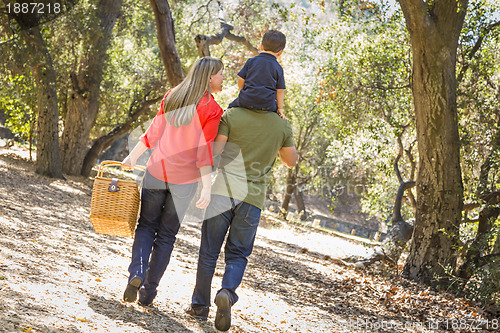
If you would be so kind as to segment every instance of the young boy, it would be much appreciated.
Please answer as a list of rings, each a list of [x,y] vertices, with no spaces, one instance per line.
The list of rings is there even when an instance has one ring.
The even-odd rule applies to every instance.
[[[248,60],[238,74],[238,88],[240,89],[239,96],[228,107],[242,107],[250,109],[269,111],[276,112],[283,118],[285,118],[283,112],[285,84],[283,70],[277,59],[282,53],[286,43],[286,38],[284,34],[275,30],[269,30],[264,34],[260,48],[260,54]]]

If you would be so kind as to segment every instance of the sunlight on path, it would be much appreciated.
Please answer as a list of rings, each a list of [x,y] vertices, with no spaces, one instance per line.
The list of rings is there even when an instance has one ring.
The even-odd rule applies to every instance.
[[[373,252],[372,250],[358,243],[337,237],[313,232],[309,233],[294,230],[285,226],[281,229],[270,229],[258,228],[258,235],[264,237],[270,241],[278,241],[296,245],[311,252],[316,252],[336,258],[341,258],[351,255],[364,256]]]

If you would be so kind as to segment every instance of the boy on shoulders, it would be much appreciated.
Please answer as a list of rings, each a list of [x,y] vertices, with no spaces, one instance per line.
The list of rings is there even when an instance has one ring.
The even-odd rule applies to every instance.
[[[260,54],[248,60],[238,74],[238,86],[240,90],[239,95],[229,106],[230,108],[235,107],[241,107],[249,109],[277,112],[284,120],[285,118],[283,111],[285,83],[283,69],[276,59],[281,55],[286,44],[286,38],[284,34],[275,30],[269,30],[264,34],[260,48]]]

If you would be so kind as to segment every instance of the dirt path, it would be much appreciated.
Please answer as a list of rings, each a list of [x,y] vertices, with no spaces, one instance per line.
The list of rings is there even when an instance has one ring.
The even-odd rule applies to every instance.
[[[23,149],[0,150],[0,332],[209,332],[213,330],[214,310],[206,322],[200,322],[184,314],[183,309],[189,302],[194,284],[200,223],[185,220],[178,237],[171,262],[159,288],[159,293],[151,308],[124,303],[120,300],[126,283],[132,239],[95,234],[88,219],[92,180],[74,177],[64,181],[40,177],[33,172],[33,164],[25,160]],[[323,234],[309,233],[290,228],[268,229],[261,227],[239,294],[240,300],[233,308],[233,332],[437,332],[453,325],[453,319],[468,319],[468,327],[486,323],[481,309],[468,301],[432,292],[423,287],[387,274],[382,271],[360,272],[337,265],[329,258],[366,253],[367,249],[351,242]],[[220,285],[223,268],[220,260],[213,285],[213,293]]]

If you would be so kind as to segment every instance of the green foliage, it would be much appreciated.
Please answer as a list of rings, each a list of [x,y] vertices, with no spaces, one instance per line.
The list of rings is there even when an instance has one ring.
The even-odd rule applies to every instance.
[[[495,303],[500,306],[500,287],[498,283],[500,279],[500,259],[493,259],[493,262],[486,266],[476,268],[473,276],[467,283],[464,291],[468,299],[485,303]]]
[[[1,83],[3,88],[0,91],[0,109],[5,110],[6,118],[6,125],[15,135],[17,139],[24,140],[28,140],[33,131],[35,125],[36,105],[36,96],[34,93],[33,83],[31,79],[23,75],[2,75]]]
[[[363,210],[383,221],[390,213],[399,184],[394,172],[393,164],[398,152],[397,137],[405,133],[402,138],[405,149],[414,148],[415,134],[411,91],[409,87],[411,68],[410,48],[409,41],[400,12],[396,11],[390,16],[385,16],[380,13],[364,19],[347,20],[343,17],[338,21],[333,23],[329,30],[335,33],[327,37],[327,42],[321,44],[331,55],[327,64],[320,68],[318,75],[324,79],[319,83],[322,88],[317,97],[317,102],[324,103],[330,111],[331,145],[328,152],[330,161],[338,167],[340,180],[365,186],[362,202]],[[404,179],[411,180],[411,162],[405,154],[398,164]],[[406,213],[412,216],[412,210],[406,207]]]
[[[128,118],[132,106],[145,98],[163,97],[168,88],[165,71],[162,63],[157,40],[154,14],[148,2],[124,1],[125,10],[115,26],[111,45],[108,51],[108,65],[105,70],[101,90],[101,109],[92,132],[93,138],[105,134]],[[159,103],[151,107],[151,112],[140,119],[138,124],[153,117],[156,113]]]
[[[494,145],[493,141],[498,130],[498,122],[500,118],[500,112],[498,106],[498,90],[500,86],[498,75],[500,68],[500,27],[493,24],[499,20],[492,14],[500,12],[500,6],[497,2],[488,4],[484,1],[479,0],[471,2],[462,33],[460,42],[458,72],[462,77],[458,89],[458,97],[459,125],[462,147],[461,152],[465,191],[464,192],[465,200],[477,200],[478,190],[481,186],[479,177],[480,173],[480,168],[490,154],[492,163],[486,182],[487,188],[481,188],[479,192],[499,190],[497,180],[500,176],[500,147]],[[478,50],[474,51],[477,45],[481,46]]]
[[[480,202],[479,195],[499,190],[500,168],[500,147],[494,141],[499,132],[500,116],[499,102],[500,81],[498,74],[500,67],[500,27],[498,14],[500,10],[500,4],[496,2],[477,0],[470,3],[461,36],[459,48],[457,70],[459,81],[457,99],[459,118],[459,127],[461,142],[461,160],[464,189],[464,202]],[[475,267],[473,276],[466,286],[467,296],[477,300],[500,302],[500,290],[494,281],[499,281],[500,271],[498,260],[486,266]],[[499,234],[499,222],[498,218],[493,224],[491,231],[479,245],[482,256],[496,251],[493,245]],[[469,245],[476,237],[478,230],[478,223],[461,224],[460,235],[466,251]],[[477,218],[484,206],[467,213],[467,218],[472,219]]]

